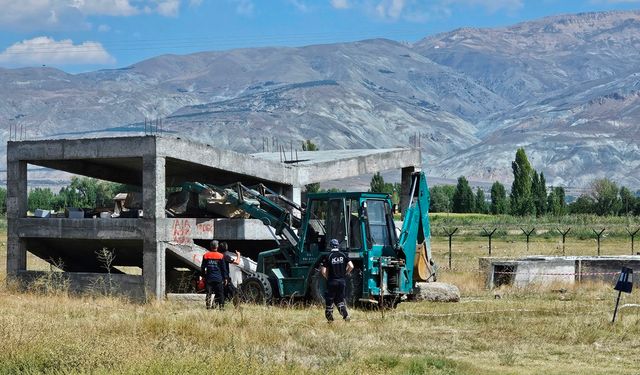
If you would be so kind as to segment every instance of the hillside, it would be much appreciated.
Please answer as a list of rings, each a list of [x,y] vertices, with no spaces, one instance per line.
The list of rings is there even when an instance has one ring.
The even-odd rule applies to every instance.
[[[487,29],[461,29],[425,38],[412,45],[381,39],[294,48],[261,48],[160,56],[123,68],[72,75],[52,68],[0,69],[0,122],[25,128],[26,138],[113,136],[144,132],[144,118],[164,118],[163,131],[243,152],[261,152],[266,138],[297,145],[304,139],[313,139],[322,149],[409,146],[416,134],[420,134],[426,170],[433,177],[454,178],[462,174],[476,181],[510,180],[510,163],[517,147],[525,147],[536,169],[543,170],[550,185],[585,186],[592,178],[605,176],[632,187],[640,185],[640,158],[638,126],[640,78],[640,12],[608,12],[555,16],[503,28]],[[0,135],[8,140],[8,126],[3,126]],[[1,144],[0,155],[4,161],[5,145]]]

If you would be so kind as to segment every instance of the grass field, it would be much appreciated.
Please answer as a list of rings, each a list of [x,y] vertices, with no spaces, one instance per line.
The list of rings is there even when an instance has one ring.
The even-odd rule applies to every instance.
[[[610,324],[615,295],[610,285],[585,285],[560,293],[552,291],[558,288],[500,289],[501,299],[494,299],[494,292],[483,289],[477,270],[477,257],[487,253],[487,241],[481,238],[454,239],[454,270],[442,269],[441,280],[454,283],[461,288],[463,297],[460,303],[403,303],[393,311],[352,311],[353,322],[326,324],[321,307],[241,305],[238,309],[230,306],[224,311],[205,311],[201,305],[168,302],[139,305],[113,298],[70,297],[63,291],[49,295],[16,292],[5,286],[6,234],[0,231],[0,374],[79,373],[173,374],[194,373],[276,374],[280,373],[357,374],[639,374],[638,353],[640,346],[640,309],[623,308],[615,325]],[[494,256],[525,255],[526,246],[522,240],[494,241]],[[530,244],[529,253],[558,253],[557,240],[540,238]],[[442,265],[446,265],[447,237],[435,236],[432,242],[435,258]],[[576,240],[567,246],[574,253],[595,253],[594,240]],[[628,243],[620,239],[603,241],[607,253],[627,253]],[[623,297],[623,303],[640,303],[638,292]]]

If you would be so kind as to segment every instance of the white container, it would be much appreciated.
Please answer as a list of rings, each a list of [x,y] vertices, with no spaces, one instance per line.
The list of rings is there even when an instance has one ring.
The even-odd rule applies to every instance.
[[[50,216],[50,211],[48,210],[36,209],[34,215],[35,217],[42,218],[49,218]]]

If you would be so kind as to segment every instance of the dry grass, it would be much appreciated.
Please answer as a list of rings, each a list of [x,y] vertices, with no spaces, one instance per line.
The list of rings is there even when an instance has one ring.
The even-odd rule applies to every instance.
[[[483,240],[454,242],[454,271],[443,270],[442,279],[452,281],[462,288],[464,299],[457,304],[405,303],[383,315],[375,311],[353,311],[353,322],[326,324],[320,307],[269,307],[244,305],[221,312],[204,311],[203,306],[168,302],[145,305],[132,304],[113,298],[72,298],[61,292],[55,295],[21,294],[0,286],[0,373],[31,374],[101,373],[158,374],[206,373],[267,374],[301,373],[342,374],[482,374],[501,373],[536,374],[603,373],[638,374],[637,355],[640,345],[640,316],[638,310],[623,309],[616,325],[609,324],[615,296],[609,285],[586,285],[560,293],[550,291],[554,287],[524,290],[501,289],[502,299],[494,299],[494,293],[482,288],[476,270],[478,256],[487,252]],[[438,262],[445,264],[446,240],[435,237],[433,245]],[[523,253],[516,243],[510,251],[505,244],[497,247],[497,255]],[[0,259],[3,279],[6,237],[0,232]],[[624,297],[624,303],[640,303],[637,293]],[[555,244],[545,244],[551,251]]]

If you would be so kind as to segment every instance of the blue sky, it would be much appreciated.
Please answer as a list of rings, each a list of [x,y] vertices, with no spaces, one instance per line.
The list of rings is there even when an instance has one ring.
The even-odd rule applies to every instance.
[[[611,10],[640,9],[640,0],[399,0],[92,0],[0,0],[0,67],[53,66],[72,73],[98,69],[123,67],[144,59],[163,54],[186,54],[199,51],[268,46],[293,46],[350,41],[379,37],[402,41],[413,42],[429,35],[462,27],[497,27],[556,14]]]

